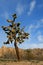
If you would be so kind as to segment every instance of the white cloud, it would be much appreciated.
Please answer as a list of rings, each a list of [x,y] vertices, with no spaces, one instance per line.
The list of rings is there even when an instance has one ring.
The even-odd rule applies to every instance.
[[[43,43],[34,43],[30,45],[30,48],[43,48]]]
[[[7,12],[5,12],[1,14],[1,18],[2,17],[6,19],[10,18],[9,17],[9,13]]]
[[[43,19],[41,19],[36,21],[35,20],[36,24],[29,24],[31,25],[27,26],[26,30],[27,28],[30,33],[33,31],[37,30],[39,28],[43,28]]]
[[[30,43],[28,47],[29,48],[43,48],[43,43]]]
[[[28,14],[29,16],[35,7],[36,3],[36,2],[37,1],[33,0],[30,4],[30,10],[29,10]]]
[[[35,34],[34,33],[32,34],[33,31],[41,27],[40,26],[39,23],[36,24],[31,24],[30,26],[28,26],[26,30],[28,29],[30,29],[28,30],[28,33],[30,33],[30,36],[28,40],[25,40],[25,42],[22,45],[19,46],[20,48],[27,49],[27,48],[43,48],[43,35],[41,34],[41,31],[38,30]],[[31,30],[29,31],[29,30]],[[31,33],[30,32],[31,32]],[[33,35],[34,34],[34,35]]]
[[[16,13],[17,11],[18,16],[22,14],[24,11],[24,6],[20,4],[18,4],[16,8]]]
[[[39,25],[40,29],[42,27],[43,29],[43,18],[41,19],[37,21],[36,21]]]
[[[42,36],[41,34],[37,36],[37,38],[39,42],[43,42],[43,34]]]
[[[40,22],[43,23],[43,19],[40,19]]]
[[[34,25],[31,24],[29,27],[29,31],[31,34],[33,27],[34,29]]]
[[[21,44],[20,43],[19,48],[26,49],[32,48],[30,49],[37,48],[43,48],[43,43],[29,43],[29,41],[27,45],[27,41],[26,43]]]
[[[27,29],[31,32],[30,33],[35,30],[39,28],[40,28],[40,24],[38,23],[36,24],[30,24],[29,29]]]

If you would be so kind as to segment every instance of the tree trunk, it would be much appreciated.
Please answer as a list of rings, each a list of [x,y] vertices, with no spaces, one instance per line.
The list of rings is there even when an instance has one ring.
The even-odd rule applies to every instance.
[[[19,49],[18,49],[16,41],[15,42],[14,44],[17,57],[18,60],[20,60],[19,51]]]

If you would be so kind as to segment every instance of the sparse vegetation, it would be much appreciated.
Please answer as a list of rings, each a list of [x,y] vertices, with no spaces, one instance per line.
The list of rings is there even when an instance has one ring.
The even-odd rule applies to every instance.
[[[2,52],[0,54],[3,54],[0,56],[0,63],[2,65],[6,64],[6,65],[10,65],[11,64],[12,65],[13,64],[13,65],[15,64],[15,65],[43,65],[43,59],[42,58],[43,58],[43,49],[28,49],[28,50],[19,49],[19,52],[20,52],[20,56],[23,56],[21,57],[22,60],[18,62],[17,60],[16,53],[15,53],[15,49],[13,48],[2,47],[0,50]],[[8,51],[10,52],[8,53]],[[12,52],[14,52],[12,53]],[[10,56],[8,57],[8,56]],[[13,58],[13,57],[15,57]],[[3,53],[2,53],[3,52]],[[40,54],[39,53],[40,53]],[[40,57],[39,57],[40,56]],[[41,58],[41,59],[40,59]]]
[[[29,49],[27,50],[19,49],[21,60],[38,60],[43,61],[43,49]],[[13,48],[2,47],[0,50],[1,51],[0,54],[0,58],[9,59],[17,59],[15,49]],[[9,53],[8,54],[8,52],[9,52]]]

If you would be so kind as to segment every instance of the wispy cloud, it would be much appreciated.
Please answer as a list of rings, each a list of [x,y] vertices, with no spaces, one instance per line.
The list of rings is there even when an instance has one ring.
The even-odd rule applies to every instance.
[[[28,29],[28,30],[31,34],[33,30],[34,31],[38,29],[39,27],[40,29],[40,24],[38,23],[36,24],[30,24],[29,28]]]
[[[30,4],[30,8],[28,12],[28,14],[29,16],[35,7],[36,3],[36,2],[37,1],[33,0]]]
[[[26,40],[26,43],[29,43],[22,47],[27,48],[43,48],[43,35],[41,30],[40,32],[40,28],[42,28],[43,19],[39,19],[41,20],[34,21],[36,22],[27,26],[27,29],[30,34],[30,38],[29,36],[30,39],[27,39],[30,41],[27,42]],[[36,32],[35,33],[35,31],[36,31]],[[27,45],[27,46],[26,47],[26,45]]]
[[[43,48],[43,43],[31,43],[30,41],[30,43],[26,41],[26,42],[20,45],[19,44],[19,48],[28,49],[29,48],[33,49],[34,48]]]
[[[29,32],[32,33],[32,31],[34,31],[40,28],[43,28],[43,18],[39,20],[35,21],[35,23],[31,24],[29,26],[28,25],[26,29],[28,29]],[[36,24],[35,24],[36,23]]]
[[[9,17],[9,13],[5,11],[5,12],[1,14],[1,17],[5,19],[8,19]]]
[[[41,20],[40,18],[40,22],[43,23],[43,17]]]
[[[28,47],[29,48],[43,48],[43,43],[30,43]]]
[[[39,42],[43,42],[43,34],[42,36],[41,34],[37,36],[37,38]]]
[[[21,4],[17,4],[16,11],[16,12],[18,15],[18,16],[22,14],[24,11],[24,6]]]

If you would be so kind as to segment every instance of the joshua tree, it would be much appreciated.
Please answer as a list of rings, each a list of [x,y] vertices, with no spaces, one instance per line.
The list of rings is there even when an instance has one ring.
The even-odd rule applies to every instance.
[[[7,35],[8,40],[5,42],[3,43],[5,44],[9,44],[13,42],[14,42],[14,46],[15,46],[16,53],[18,60],[20,60],[19,51],[17,44],[18,43],[22,44],[20,43],[24,42],[24,39],[28,39],[28,35],[30,34],[24,32],[24,28],[21,29],[20,27],[20,23],[18,22],[19,23],[15,23],[15,19],[17,18],[16,14],[14,14],[12,15],[13,19],[14,20],[8,20],[6,21],[10,23],[10,25],[8,26],[2,26],[2,28],[5,32]]]

